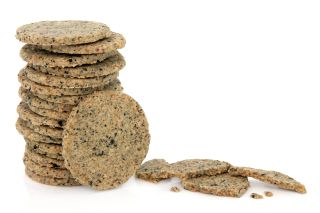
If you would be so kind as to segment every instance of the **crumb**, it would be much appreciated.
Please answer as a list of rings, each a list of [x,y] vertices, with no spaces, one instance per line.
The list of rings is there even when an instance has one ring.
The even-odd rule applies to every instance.
[[[259,194],[255,193],[252,193],[250,196],[251,198],[256,199],[263,199],[263,196]]]
[[[173,192],[179,192],[181,190],[176,186],[174,186],[170,188],[170,191]]]
[[[272,197],[273,195],[273,193],[269,191],[265,191],[264,194],[266,197]]]

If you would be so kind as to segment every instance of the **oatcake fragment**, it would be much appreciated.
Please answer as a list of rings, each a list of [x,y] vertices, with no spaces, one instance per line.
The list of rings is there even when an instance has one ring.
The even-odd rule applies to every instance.
[[[255,193],[251,193],[250,197],[254,199],[263,199],[263,196],[259,194]]]
[[[273,195],[273,193],[269,191],[265,191],[264,194],[266,197],[272,197]]]
[[[39,154],[41,154],[46,156],[52,158],[60,160],[64,160],[62,156],[62,146],[57,144],[50,144],[33,141],[31,141],[25,138],[26,144],[27,149],[28,149]]]
[[[279,172],[274,171],[270,171],[258,169],[256,169],[248,167],[231,167],[228,172],[232,175],[238,175],[246,177],[251,177],[266,183],[277,185],[280,188],[295,191],[301,193],[306,193],[306,189],[305,186],[292,178],[286,175]]]
[[[44,166],[32,161],[29,157],[25,155],[23,159],[23,161],[27,169],[39,175],[44,176],[59,178],[72,178],[72,176],[70,172],[67,169],[63,168],[52,168]]]
[[[24,154],[27,158],[36,163],[42,166],[48,167],[50,168],[61,169],[65,169],[64,162],[63,160],[59,160],[52,158],[50,158],[44,155],[39,154],[30,150],[31,149],[25,149],[25,153]]]
[[[68,45],[58,46],[54,45],[46,46],[41,45],[37,46],[40,49],[44,49],[49,51],[58,53],[75,54],[96,54],[108,52],[116,50],[124,47],[126,42],[124,37],[121,34],[117,33],[112,33],[111,36],[97,41],[95,42],[82,44],[72,45]]]
[[[89,65],[85,65],[74,67],[63,67],[65,68],[57,67],[53,67],[41,66],[30,64],[27,66],[31,67],[36,70],[44,73],[56,76],[64,77],[69,78],[90,78],[103,76],[110,75],[108,74],[119,72],[125,65],[125,61],[123,57],[120,53],[117,53],[117,54],[106,59],[98,63]]]
[[[52,127],[63,127],[65,123],[65,121],[63,120],[52,119],[52,118],[42,116],[37,114],[30,110],[29,106],[25,103],[22,102],[18,105],[17,110],[17,111],[21,119],[28,121],[32,124],[35,125],[46,125]]]
[[[168,173],[169,163],[168,163],[163,159],[152,159],[154,160],[150,160],[142,164],[138,170],[136,172],[136,177],[147,181],[154,182],[158,182],[164,179],[170,178],[170,176]]]
[[[25,45],[24,45],[20,51],[20,57],[25,61],[31,64],[50,67],[73,67],[80,66],[86,64],[94,64],[102,61],[114,55],[118,54],[118,52],[114,51],[106,53],[97,54],[83,55],[72,55],[53,53],[49,52],[45,50],[38,49],[31,45],[27,44]]]
[[[247,178],[238,176],[239,177],[228,175],[230,174],[224,173],[226,174],[222,174],[210,176],[203,176],[195,178],[187,179],[182,181],[182,184],[185,189],[190,191],[199,192],[221,196],[237,197],[241,197],[247,190],[249,186],[249,183]]]
[[[42,85],[30,80],[27,76],[27,70],[32,68],[28,67],[26,67],[20,71],[18,75],[18,79],[21,84],[21,85],[25,90],[29,90],[36,95],[38,94],[43,95],[48,95],[48,96],[52,95],[54,96],[83,95],[89,94],[95,91],[100,90],[104,90],[110,87],[108,86],[110,85],[105,85],[97,87],[91,88],[92,87],[86,88],[61,88]],[[108,78],[115,80],[118,76],[118,73],[114,73],[109,75]]]
[[[203,175],[215,175],[223,173],[228,171],[230,164],[226,162],[222,161],[205,159],[189,159],[187,160],[179,161],[170,165],[168,172],[171,176],[173,176],[177,177],[181,179],[186,179]]]
[[[180,189],[176,186],[174,186],[170,188],[170,191],[173,192],[180,192]]]
[[[94,42],[98,40],[102,39],[106,37],[111,37],[112,33],[106,25],[102,23],[94,22],[90,21],[70,20],[64,21],[44,21],[27,24],[22,26],[17,29],[16,34],[16,38],[25,43],[31,44],[44,45],[70,45],[86,43]]]
[[[38,71],[30,67],[29,66],[26,70],[25,68],[26,74],[28,79],[39,84],[53,87],[64,88],[68,89],[69,88],[87,88],[102,87],[109,84],[116,79],[115,75],[114,74],[116,73],[110,73],[109,75],[97,77],[89,78],[69,78],[57,76],[55,76]]]
[[[26,175],[31,179],[34,181],[44,184],[56,186],[79,186],[80,184],[73,178],[57,178],[45,176],[42,176],[37,174],[32,171],[31,171],[26,168],[25,171]]]
[[[16,128],[18,132],[26,138],[32,141],[42,142],[45,143],[62,144],[62,140],[58,138],[51,137],[46,135],[40,134],[32,129],[32,125],[28,124],[28,122],[23,120],[19,118],[16,122]]]
[[[150,138],[147,120],[142,109],[136,101],[129,96],[120,92],[108,91],[101,91],[89,95],[74,108],[69,117],[64,131],[63,146],[63,156],[65,159],[65,164],[72,174],[81,184],[90,186],[96,189],[101,190],[115,188],[128,180],[136,171],[147,154]]]
[[[44,109],[53,110],[59,112],[71,112],[71,111],[74,106],[75,105],[65,104],[60,104],[43,100],[36,96],[31,93],[31,92],[20,87],[19,90],[19,95],[23,102],[27,103],[30,107],[31,106]]]

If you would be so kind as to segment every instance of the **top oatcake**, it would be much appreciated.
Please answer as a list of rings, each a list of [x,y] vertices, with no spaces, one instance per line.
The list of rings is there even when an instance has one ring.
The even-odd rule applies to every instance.
[[[88,21],[83,21],[69,20],[67,21],[43,21],[24,25],[18,28],[16,32],[16,38],[25,43],[39,45],[70,45],[87,43],[94,42],[103,38],[110,37],[112,33],[108,27],[104,24],[96,22]]]

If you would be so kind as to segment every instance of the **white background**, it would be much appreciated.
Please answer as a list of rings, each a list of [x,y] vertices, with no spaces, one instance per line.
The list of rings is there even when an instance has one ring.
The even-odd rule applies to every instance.
[[[0,212],[19,210],[21,212],[117,212],[139,211],[144,212],[198,212],[201,208],[208,212],[227,211],[268,212],[272,211],[299,212],[320,210],[319,158],[320,126],[320,62],[320,1],[283,1],[279,0],[253,1],[146,1],[135,0],[89,1],[23,1],[11,0],[0,2],[1,111],[0,123],[1,139]],[[92,20],[106,23],[112,30],[123,34],[127,40],[127,46],[121,51],[126,58],[127,65],[120,75],[125,91],[136,99],[143,107],[148,117],[152,139],[147,159],[164,158],[170,162],[190,158],[206,158],[224,160],[236,165],[278,170],[292,176],[306,185],[309,192],[305,195],[286,191],[253,181],[249,190],[242,198],[223,198],[185,191],[177,193],[170,192],[169,188],[174,185],[179,186],[179,181],[175,180],[153,184],[131,178],[129,182],[114,190],[100,192],[84,187],[63,188],[46,186],[31,181],[25,175],[22,161],[24,141],[15,129],[16,107],[19,102],[17,72],[26,64],[19,57],[19,50],[22,45],[14,37],[16,28],[23,24],[44,20],[64,20],[68,19]],[[251,192],[262,193],[266,190],[274,191],[274,197],[255,201],[249,197]]]

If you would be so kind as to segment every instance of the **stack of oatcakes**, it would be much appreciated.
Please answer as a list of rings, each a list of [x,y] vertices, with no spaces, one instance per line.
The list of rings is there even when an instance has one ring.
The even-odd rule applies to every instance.
[[[45,21],[24,25],[17,29],[16,38],[25,43],[21,50],[20,55],[28,64],[19,72],[18,78],[21,85],[19,93],[22,100],[17,109],[19,117],[16,123],[16,128],[26,141],[24,160],[26,174],[33,180],[50,185],[79,185],[64,165],[64,160],[62,156],[62,140],[64,127],[71,111],[84,97],[96,91],[107,90],[123,90],[118,78],[119,72],[125,65],[124,57],[116,50],[125,47],[125,40],[122,35],[111,31],[105,24],[85,21]]]

